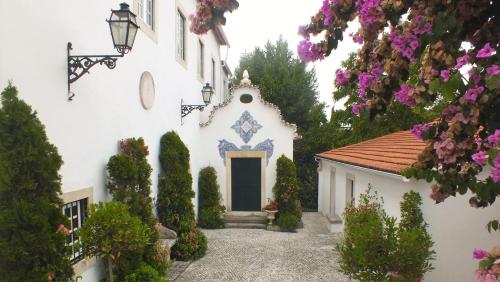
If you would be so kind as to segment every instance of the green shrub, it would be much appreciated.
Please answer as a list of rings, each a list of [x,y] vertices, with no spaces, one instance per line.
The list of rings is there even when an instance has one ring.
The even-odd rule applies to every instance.
[[[207,248],[207,240],[204,234],[199,230],[195,228],[192,232],[187,232],[183,233],[178,237],[175,245],[173,246],[172,251],[173,256],[182,261],[199,259],[205,255]]]
[[[159,273],[163,275],[167,275],[171,264],[170,257],[171,251],[169,245],[163,245],[160,241],[156,241],[155,245],[148,245],[145,250],[144,259],[145,263],[149,265],[155,269]]]
[[[273,188],[274,197],[278,205],[279,212],[278,217],[277,224],[285,230],[291,229],[289,224],[287,227],[280,225],[280,222],[292,223],[294,221],[289,218],[280,221],[279,218],[284,214],[290,214],[295,216],[298,220],[297,225],[292,230],[296,229],[300,220],[302,211],[301,210],[299,196],[299,183],[297,177],[295,165],[292,160],[283,155],[277,160],[276,175],[277,173],[276,183]]]
[[[155,225],[155,220],[152,212],[151,185],[150,177],[152,172],[152,168],[147,161],[148,149],[142,138],[132,138],[120,141],[120,153],[110,158],[107,165],[108,177],[107,186],[114,199],[127,205],[131,214],[140,216],[144,222],[151,226]]]
[[[9,84],[1,94],[0,119],[0,266],[1,280],[14,281],[47,281],[49,276],[59,281],[64,281],[72,278],[73,272],[69,258],[70,250],[65,244],[66,237],[59,231],[62,224],[68,226],[67,218],[62,213],[63,202],[59,197],[61,190],[61,179],[58,172],[63,162],[55,146],[49,143],[44,127],[31,107],[17,97],[17,89]]]
[[[176,243],[172,249],[172,256],[180,260],[197,259],[204,255],[206,248],[206,238],[201,232],[197,230],[192,199],[195,195],[192,189],[192,179],[189,169],[189,151],[178,135],[171,130],[162,136],[160,144],[160,154],[159,158],[162,169],[159,179],[158,197],[157,210],[160,222],[164,225],[178,232],[178,238]]]
[[[147,225],[143,223],[139,217],[131,215],[127,206],[119,202],[113,201],[105,204],[95,204],[90,206],[88,212],[88,216],[82,228],[77,232],[81,239],[81,244],[83,252],[86,256],[100,256],[105,263],[108,271],[108,280],[113,282],[113,270],[121,274],[128,274],[134,268],[129,257],[122,257],[123,254],[140,254],[137,259],[139,262],[146,246],[150,242],[151,230]]]
[[[344,216],[345,220],[344,233],[344,239],[335,247],[340,254],[339,263],[339,270],[350,277],[360,281],[387,281],[391,268],[394,264],[394,252],[397,240],[395,236],[396,230],[395,223],[395,219],[387,216],[382,208],[377,195],[368,190],[366,194],[361,194],[359,200],[358,206],[349,205],[345,210]]]
[[[376,195],[371,193],[370,188],[367,193],[360,196],[359,206],[355,207],[351,205],[347,207],[344,214],[345,219],[344,240],[335,247],[340,254],[340,271],[359,281],[385,281],[389,280],[404,281],[416,281],[432,268],[430,261],[434,259],[435,252],[431,250],[433,243],[426,229],[426,224],[423,220],[423,216],[419,207],[422,203],[420,195],[413,191],[404,194],[401,204],[401,220],[398,227],[395,223],[395,219],[386,215]]]
[[[126,276],[124,281],[127,282],[164,282],[165,280],[159,272],[157,271],[152,267],[146,264],[142,264],[137,270],[137,271],[133,273]]]
[[[299,218],[295,215],[291,213],[281,213],[279,217],[276,222],[279,227],[280,225],[280,227],[282,231],[293,232],[296,230],[300,222],[300,218]]]
[[[212,229],[224,228],[224,221],[222,217],[225,211],[225,208],[220,205],[218,206],[205,208],[199,212],[198,221],[198,225],[203,228]]]
[[[420,206],[422,203],[421,195],[411,190],[403,195],[403,200],[400,205],[401,219],[397,232],[399,240],[395,254],[396,262],[394,271],[398,273],[400,277],[407,281],[414,281],[422,277],[427,272],[433,269],[431,262],[434,258],[435,253],[432,249],[433,243],[431,238],[426,229],[427,225],[424,221]]]
[[[220,204],[221,200],[221,195],[219,191],[219,186],[217,182],[216,170],[212,167],[206,167],[200,171],[198,184],[199,190],[199,206],[198,223],[200,227],[213,229],[218,228],[224,228],[224,223],[222,217],[225,211],[225,207]]]

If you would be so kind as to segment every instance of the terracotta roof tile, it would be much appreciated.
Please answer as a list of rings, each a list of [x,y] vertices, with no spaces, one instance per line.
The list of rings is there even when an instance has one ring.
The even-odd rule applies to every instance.
[[[355,144],[335,149],[318,154],[317,156],[323,158],[367,168],[393,173],[400,174],[401,170],[410,166],[416,161],[418,156],[425,147],[425,143],[419,140],[409,131],[400,131],[373,139],[365,141]]]

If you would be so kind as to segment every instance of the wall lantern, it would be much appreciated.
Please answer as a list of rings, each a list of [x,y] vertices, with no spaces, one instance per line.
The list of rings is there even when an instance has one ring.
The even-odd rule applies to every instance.
[[[139,28],[136,21],[136,15],[129,10],[129,5],[121,2],[119,10],[111,10],[110,18],[107,21],[109,25],[114,46],[114,48],[121,54],[117,55],[70,55],[70,51],[72,50],[72,43],[68,42],[67,47],[68,93],[69,97],[68,100],[72,100],[75,95],[70,91],[70,84],[74,82],[87,73],[96,64],[105,65],[110,69],[115,69],[117,59],[122,57],[132,49],[137,32]]]
[[[202,111],[210,103],[214,92],[213,89],[209,83],[205,83],[207,84],[201,90],[203,100],[205,104],[203,105],[182,105],[183,101],[181,99],[181,119],[188,115],[189,114],[194,110],[196,109]]]

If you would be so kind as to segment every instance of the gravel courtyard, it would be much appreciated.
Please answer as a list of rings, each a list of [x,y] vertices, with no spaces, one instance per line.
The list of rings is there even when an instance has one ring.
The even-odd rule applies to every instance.
[[[303,213],[304,228],[295,233],[272,232],[263,230],[247,229],[237,229],[203,230],[208,238],[208,250],[205,257],[192,263],[175,281],[278,281],[349,281],[346,277],[336,271],[337,254],[333,248],[338,240],[338,235],[328,233],[325,223],[325,218],[316,213]]]

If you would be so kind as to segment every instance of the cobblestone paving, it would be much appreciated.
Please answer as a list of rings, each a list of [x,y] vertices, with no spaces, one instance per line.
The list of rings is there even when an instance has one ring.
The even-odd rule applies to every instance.
[[[264,230],[236,229],[206,230],[202,231],[208,236],[208,248],[206,256],[199,260],[194,262],[175,280],[180,282],[209,281],[304,281],[312,282],[317,281],[349,281],[346,277],[336,271],[337,254],[333,248],[338,240],[338,234],[328,234],[325,218],[316,213],[303,213],[304,228],[295,233],[274,232]]]

